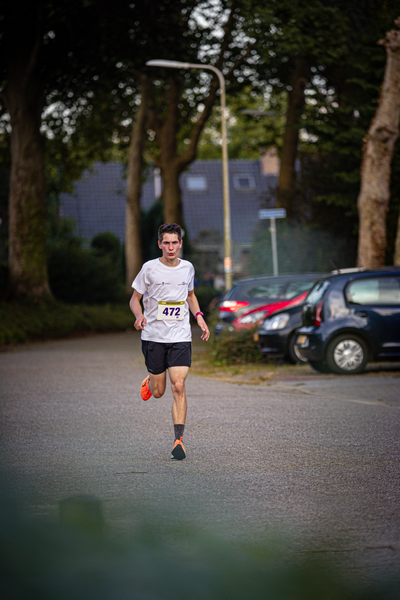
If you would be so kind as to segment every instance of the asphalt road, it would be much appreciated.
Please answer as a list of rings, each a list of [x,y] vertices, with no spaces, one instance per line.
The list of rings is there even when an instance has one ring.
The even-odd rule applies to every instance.
[[[184,439],[188,458],[180,463],[169,459],[173,441],[170,391],[161,399],[140,400],[139,386],[146,373],[136,332],[24,345],[0,354],[1,444],[2,477],[10,496],[33,515],[57,516],[61,499],[89,493],[101,500],[107,526],[115,534],[132,530],[147,513],[169,526],[189,524],[227,538],[261,541],[276,535],[295,553],[320,553],[339,563],[358,578],[371,579],[399,575],[400,541],[400,437],[400,369],[372,372],[356,377],[305,375],[300,379],[279,378],[271,385],[236,385],[190,374],[187,382],[189,409]]]

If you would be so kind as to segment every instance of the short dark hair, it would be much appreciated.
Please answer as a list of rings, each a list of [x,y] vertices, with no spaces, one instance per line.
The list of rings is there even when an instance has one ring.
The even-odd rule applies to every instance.
[[[178,238],[180,242],[182,239],[182,230],[180,226],[174,223],[170,223],[168,224],[164,224],[159,227],[158,232],[158,239],[160,243],[163,241],[163,235],[166,234],[175,234],[179,237]]]

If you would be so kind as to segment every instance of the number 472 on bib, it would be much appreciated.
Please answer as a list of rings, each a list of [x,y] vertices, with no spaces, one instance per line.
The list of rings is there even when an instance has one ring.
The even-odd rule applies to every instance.
[[[157,320],[183,320],[184,314],[185,301],[158,301],[158,307]]]

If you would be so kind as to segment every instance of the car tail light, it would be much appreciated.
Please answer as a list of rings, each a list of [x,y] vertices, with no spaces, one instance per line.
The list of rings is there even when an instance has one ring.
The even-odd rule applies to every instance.
[[[246,313],[240,317],[236,318],[233,322],[234,327],[235,326],[250,325],[259,324],[263,321],[268,314],[268,310],[261,311],[257,311],[252,313]]]
[[[319,327],[321,325],[322,321],[322,315],[323,301],[321,300],[318,304],[316,308],[315,315],[314,323],[316,327]]]
[[[224,301],[220,304],[219,309],[222,312],[235,312],[240,309],[249,306],[249,302],[243,302],[231,301],[227,300],[225,301]]]

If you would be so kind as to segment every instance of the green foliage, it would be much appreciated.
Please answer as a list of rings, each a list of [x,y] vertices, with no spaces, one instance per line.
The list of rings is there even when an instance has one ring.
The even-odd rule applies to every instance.
[[[124,299],[123,270],[122,266],[123,256],[121,245],[117,237],[109,232],[101,233],[94,237],[91,243],[91,248],[86,248],[83,240],[76,235],[74,221],[66,219],[58,219],[50,215],[48,221],[47,262],[50,286],[56,300],[65,302],[94,304],[120,301]]]
[[[284,115],[286,108],[286,94],[280,91],[273,91],[267,94],[259,89],[249,86],[233,95],[228,94],[227,99],[228,118],[227,123],[228,133],[229,159],[258,159],[261,152],[272,146],[281,147],[284,122]],[[215,111],[209,120],[201,137],[198,148],[198,159],[221,159],[222,145],[220,114]],[[253,111],[250,115],[242,111]]]
[[[0,301],[6,298],[9,276],[9,270],[8,263],[5,261],[1,262],[0,263]]]
[[[276,220],[278,265],[280,273],[321,272],[328,272],[335,268],[354,267],[356,258],[356,238],[346,239],[338,237],[326,231],[315,229],[308,225],[292,225]],[[253,240],[249,258],[249,270],[252,275],[268,274],[273,272],[271,237],[269,226],[269,220],[260,224]]]
[[[91,242],[91,248],[97,257],[107,257],[121,278],[122,280],[125,271],[124,264],[124,249],[120,242],[119,238],[111,232],[103,232],[95,235]]]
[[[121,244],[118,237],[114,234],[110,232],[103,232],[94,236],[91,242],[91,247],[95,252],[99,256],[109,256],[112,261],[116,263],[120,260],[121,250]]]
[[[0,345],[4,345],[44,339],[60,338],[72,334],[78,334],[86,332],[96,332],[121,331],[133,326],[133,318],[127,301],[123,304],[108,304],[100,306],[74,305],[57,302],[31,304],[0,302]]]
[[[52,250],[56,248],[80,248],[83,243],[83,239],[76,235],[76,225],[74,219],[60,218],[56,217],[53,207],[48,207],[47,234],[47,251],[51,253]]]
[[[8,167],[4,166],[0,166],[0,263],[8,260],[8,206],[9,186],[10,172]]]
[[[115,266],[108,256],[99,256],[89,249],[74,247],[70,248],[64,247],[58,247],[51,251],[48,258],[49,283],[55,298],[64,302],[96,304],[110,302],[118,302],[124,298],[124,287],[119,273]]]
[[[215,365],[220,366],[231,364],[254,363],[264,362],[266,360],[265,356],[260,353],[257,345],[253,338],[256,327],[249,329],[242,329],[230,331],[227,327],[217,338],[213,339],[212,344],[211,356]]]
[[[200,307],[206,318],[207,318],[212,310],[215,303],[215,299],[219,297],[219,293],[211,286],[206,286],[200,285],[194,288],[195,294],[199,302]]]

